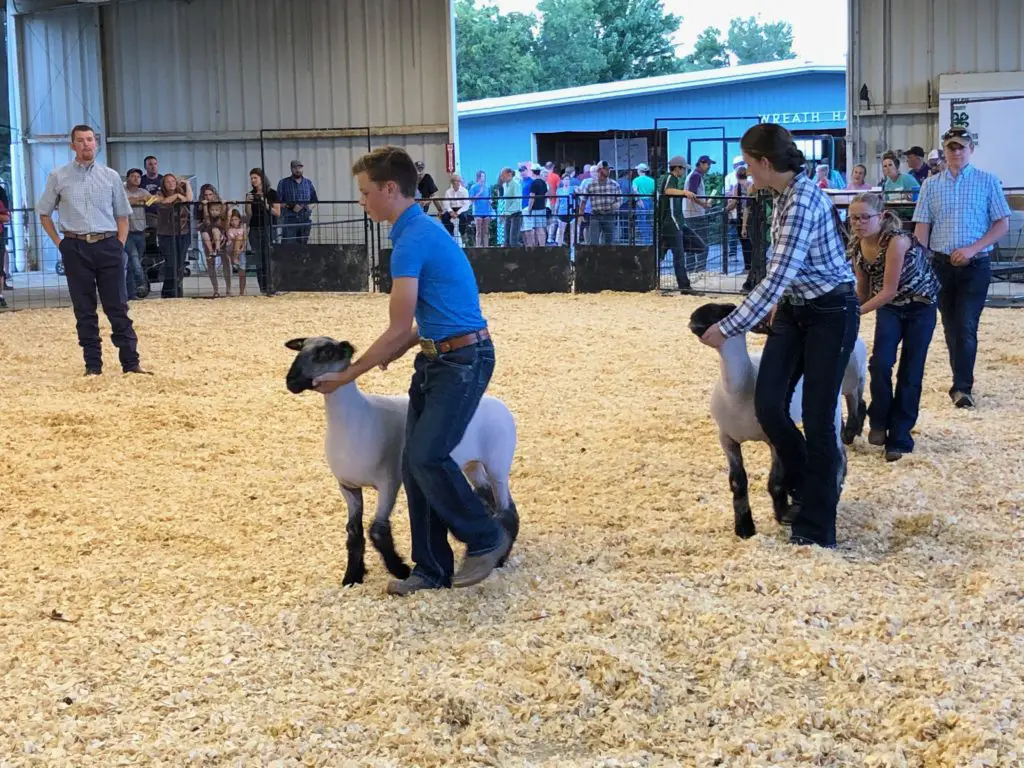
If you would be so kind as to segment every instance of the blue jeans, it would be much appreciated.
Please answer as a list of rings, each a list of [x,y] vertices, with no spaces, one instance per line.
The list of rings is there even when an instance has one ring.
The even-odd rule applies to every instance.
[[[284,212],[281,219],[282,223],[281,232],[281,240],[283,244],[307,244],[311,229],[311,219],[305,216],[293,214],[289,212]]]
[[[917,421],[926,359],[936,323],[937,309],[935,304],[924,304],[916,301],[902,306],[885,305],[877,310],[873,350],[869,363],[871,403],[868,409],[869,422],[872,429],[883,429],[886,433],[885,448],[905,453],[913,452],[914,444],[911,432]],[[896,377],[895,394],[892,382],[892,369],[896,363],[897,347],[903,341]]]
[[[971,395],[974,381],[974,370],[977,352],[977,331],[991,280],[991,262],[989,256],[979,256],[965,267],[955,267],[949,264],[946,254],[935,253],[933,265],[941,286],[938,299],[938,307],[948,350],[952,377],[951,396],[956,390]]]
[[[764,348],[755,387],[755,411],[759,422],[779,457],[784,473],[783,484],[787,491],[802,507],[792,526],[792,535],[825,546],[834,546],[836,513],[839,497],[840,450],[834,417],[845,369],[859,330],[859,303],[851,284],[843,284],[828,294],[797,304],[785,298],[780,302]],[[788,412],[795,385],[803,375],[803,434],[795,425]]]
[[[146,245],[144,232],[129,232],[127,238],[124,249],[127,257],[126,272],[126,283],[127,295],[129,300],[137,298],[137,285],[147,282],[148,278],[141,265],[141,257],[145,251]]]
[[[403,462],[403,480],[409,507],[414,572],[434,586],[449,587],[454,569],[454,556],[448,541],[448,532],[467,545],[467,555],[478,555],[489,551],[500,545],[501,527],[477,495],[450,454],[461,440],[490,380],[495,364],[493,342],[486,340],[431,358],[422,353],[416,356],[411,384]]]

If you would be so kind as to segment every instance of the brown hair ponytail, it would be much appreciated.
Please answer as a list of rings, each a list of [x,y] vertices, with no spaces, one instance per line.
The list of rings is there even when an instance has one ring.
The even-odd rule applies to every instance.
[[[871,192],[864,192],[855,197],[850,204],[860,203],[865,205],[873,212],[880,215],[880,226],[879,241],[884,251],[885,244],[890,238],[904,234],[902,220],[893,210],[885,208],[884,200],[881,195]],[[860,238],[853,234],[848,244],[848,258],[853,259],[860,247]]]

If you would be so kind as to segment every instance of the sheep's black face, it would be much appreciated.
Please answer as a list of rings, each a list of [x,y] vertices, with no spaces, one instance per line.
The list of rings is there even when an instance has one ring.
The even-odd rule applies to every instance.
[[[729,303],[707,303],[694,310],[690,317],[689,328],[697,337],[702,337],[711,326],[723,320],[735,309],[736,305]]]
[[[284,344],[287,348],[298,352],[286,376],[286,385],[289,391],[296,394],[312,388],[314,379],[324,374],[342,371],[350,365],[354,347],[347,341],[337,341],[329,337],[294,338]]]

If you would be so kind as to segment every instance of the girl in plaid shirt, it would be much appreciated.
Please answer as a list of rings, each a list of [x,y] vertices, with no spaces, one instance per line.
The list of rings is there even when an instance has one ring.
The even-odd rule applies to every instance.
[[[755,189],[772,189],[776,194],[772,226],[772,252],[765,277],[727,318],[709,328],[701,341],[718,349],[730,338],[754,329],[777,304],[757,375],[754,400],[757,419],[779,457],[792,507],[784,518],[792,521],[791,543],[834,547],[836,511],[846,467],[834,419],[843,376],[859,330],[859,304],[854,289],[854,277],[838,227],[838,216],[829,198],[803,170],[805,159],[785,127],[767,122],[750,127],[740,142]],[[803,434],[789,417],[789,405],[796,382],[803,375]]]

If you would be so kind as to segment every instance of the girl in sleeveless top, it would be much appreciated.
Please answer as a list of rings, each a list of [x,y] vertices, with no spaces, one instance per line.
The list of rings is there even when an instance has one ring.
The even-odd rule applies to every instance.
[[[885,447],[886,461],[894,461],[913,451],[914,443],[911,433],[918,416],[925,362],[935,326],[939,284],[925,250],[913,235],[902,231],[902,222],[894,212],[886,209],[880,194],[862,192],[850,205],[848,218],[851,224],[850,256],[856,275],[862,315],[877,311],[873,349],[869,363],[871,402],[868,410],[870,443]],[[892,378],[898,346],[902,342],[894,392]]]

